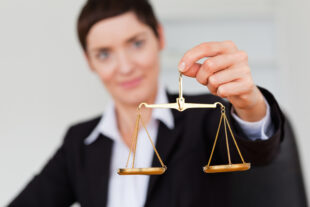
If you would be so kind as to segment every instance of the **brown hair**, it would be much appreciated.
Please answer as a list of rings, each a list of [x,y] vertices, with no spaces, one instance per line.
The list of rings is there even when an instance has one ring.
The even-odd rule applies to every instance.
[[[117,16],[130,11],[134,12],[139,20],[150,27],[154,33],[156,37],[159,37],[158,30],[157,31],[158,22],[153,10],[148,0],[88,0],[82,9],[79,16],[77,24],[77,30],[80,43],[84,50],[86,50],[86,38],[90,30],[93,25],[100,21],[108,18]]]

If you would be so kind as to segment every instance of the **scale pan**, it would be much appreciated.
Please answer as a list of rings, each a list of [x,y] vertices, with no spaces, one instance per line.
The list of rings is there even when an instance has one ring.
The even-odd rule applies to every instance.
[[[227,172],[244,171],[249,170],[251,166],[251,164],[249,163],[241,163],[239,164],[234,164],[228,165],[230,164],[224,165],[219,165],[207,166],[203,167],[203,171],[206,173],[214,173]]]
[[[168,168],[162,167],[153,167],[151,168],[120,168],[117,173],[120,175],[159,175],[163,174],[166,170]]]

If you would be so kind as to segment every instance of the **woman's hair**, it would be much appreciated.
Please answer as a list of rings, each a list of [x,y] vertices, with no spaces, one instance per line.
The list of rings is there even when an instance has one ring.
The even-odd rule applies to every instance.
[[[92,26],[98,22],[105,19],[117,16],[123,14],[127,12],[134,12],[138,19],[143,23],[147,25],[151,28],[157,38],[159,36],[157,28],[158,22],[153,10],[148,0],[88,0],[82,9],[79,16],[77,24],[77,30],[80,43],[84,50],[86,50],[86,38]]]

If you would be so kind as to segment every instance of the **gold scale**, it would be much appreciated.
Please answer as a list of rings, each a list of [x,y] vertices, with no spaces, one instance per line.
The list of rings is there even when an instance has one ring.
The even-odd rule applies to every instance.
[[[126,167],[118,169],[118,175],[160,175],[164,173],[167,169],[166,165],[163,162],[151,138],[146,126],[141,117],[141,109],[143,106],[147,108],[164,108],[173,109],[177,110],[181,112],[187,109],[198,108],[217,108],[217,106],[221,106],[221,115],[218,127],[209,160],[207,165],[202,168],[205,173],[214,173],[225,172],[244,171],[250,169],[251,166],[250,163],[246,163],[243,158],[229,123],[225,113],[225,107],[222,103],[218,102],[211,104],[190,103],[186,103],[183,96],[182,81],[182,75],[180,72],[179,79],[179,96],[176,100],[176,103],[158,104],[152,104],[142,103],[138,106],[137,113],[137,117],[130,150],[126,164]],[[135,158],[137,141],[140,124],[140,122],[145,130],[149,140],[153,147],[155,153],[162,167],[138,168],[134,168],[135,162]],[[218,138],[219,132],[223,122],[225,132],[226,146],[227,150],[228,164],[222,165],[210,165]],[[232,164],[230,154],[227,132],[227,125],[235,146],[241,159],[242,163]],[[128,166],[132,154],[132,168],[128,167]]]

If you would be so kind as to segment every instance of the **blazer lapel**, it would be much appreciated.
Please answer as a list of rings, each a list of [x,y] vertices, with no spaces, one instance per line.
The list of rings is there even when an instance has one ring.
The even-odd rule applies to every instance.
[[[182,129],[182,125],[180,122],[182,121],[181,117],[181,113],[175,110],[172,110],[172,111],[174,118],[175,128],[171,130],[164,123],[160,122],[157,137],[156,148],[164,163],[167,165],[169,164],[169,156],[170,156],[173,149],[178,140],[179,136],[181,135]],[[151,175],[150,178],[147,193],[146,203],[148,203],[150,199],[152,192],[163,175]],[[160,164],[157,157],[154,152],[152,166],[160,166]],[[169,102],[175,102],[175,100],[173,96],[169,95],[168,96]],[[167,170],[169,170],[169,166],[167,166]]]
[[[112,140],[100,134],[97,140],[89,146],[87,147],[85,163],[87,173],[86,177],[88,178],[88,183],[87,183],[92,204],[89,204],[89,206],[106,206],[107,202],[108,191],[108,187],[110,172],[111,155],[113,142]]]

